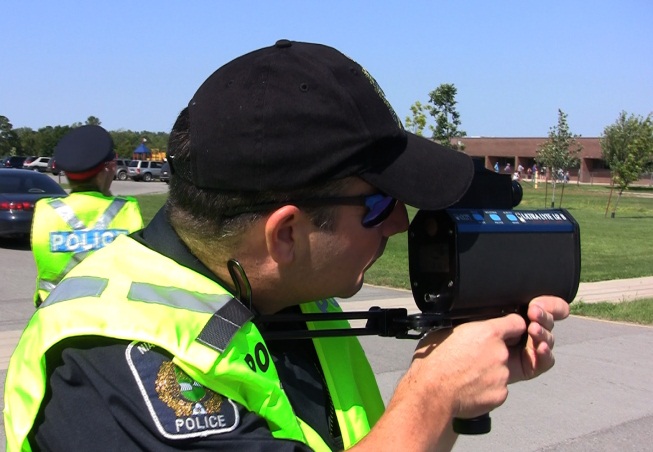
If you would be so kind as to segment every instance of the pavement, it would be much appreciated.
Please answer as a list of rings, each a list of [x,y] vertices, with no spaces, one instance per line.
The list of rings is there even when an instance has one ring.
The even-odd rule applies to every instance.
[[[507,401],[491,413],[492,430],[488,435],[460,436],[454,448],[457,452],[499,451],[504,452],[574,452],[653,451],[653,327],[571,316],[555,326],[556,343],[555,348],[556,365],[548,372],[533,380],[511,385]],[[414,342],[368,336],[360,339],[372,366],[386,406],[398,382],[410,364]],[[581,283],[574,302],[595,303],[604,301],[617,303],[643,298],[653,298],[653,277]],[[403,307],[410,313],[419,313],[409,291],[367,286],[355,297],[341,302],[344,311],[365,310],[374,305],[386,308]],[[363,321],[354,321],[352,326],[363,327]]]
[[[149,182],[138,181],[138,182],[128,179],[124,181],[114,180],[111,186],[111,191],[113,195],[130,195],[132,196],[146,194],[151,194],[166,193],[168,190],[168,185],[165,183],[157,180]],[[44,173],[56,182],[60,184],[68,182],[65,176],[60,174],[55,176],[50,173]]]
[[[511,386],[507,402],[492,413],[492,432],[488,435],[460,437],[454,450],[462,452],[489,451],[548,451],[589,452],[621,450],[650,451],[653,437],[653,327],[601,321],[573,316],[556,325],[556,367],[532,382],[523,382]],[[0,389],[4,395],[4,381],[10,356],[33,309],[30,304],[31,287],[21,284],[20,279],[33,281],[33,275],[20,269],[20,263],[16,261],[14,266],[8,268],[4,288],[0,287]],[[399,380],[409,366],[415,341],[368,336],[359,338],[371,363],[385,402],[389,401]],[[591,303],[602,301],[615,302],[653,297],[653,277],[580,284],[576,301]],[[371,306],[404,307],[412,314],[418,311],[409,291],[366,285],[354,298],[340,301],[344,311],[367,311]],[[3,427],[0,431],[0,451],[5,441]],[[8,299],[7,294],[17,295],[22,291],[24,296]],[[364,321],[351,321],[354,327],[362,326]]]

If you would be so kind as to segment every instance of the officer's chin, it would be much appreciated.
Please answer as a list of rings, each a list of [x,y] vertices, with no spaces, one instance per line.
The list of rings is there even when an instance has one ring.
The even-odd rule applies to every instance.
[[[337,295],[338,299],[339,298],[345,299],[350,298],[357,294],[361,289],[364,283],[364,274],[362,274],[358,281],[353,285],[351,289],[341,294]]]

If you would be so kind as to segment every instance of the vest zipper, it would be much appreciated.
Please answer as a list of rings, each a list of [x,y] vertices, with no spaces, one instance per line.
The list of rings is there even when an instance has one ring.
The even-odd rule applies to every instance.
[[[332,444],[336,445],[337,448],[343,448],[343,441],[338,423],[334,405],[323,370],[318,362],[314,362],[314,365],[322,380],[324,390],[327,396],[328,408],[328,424],[330,437]]]

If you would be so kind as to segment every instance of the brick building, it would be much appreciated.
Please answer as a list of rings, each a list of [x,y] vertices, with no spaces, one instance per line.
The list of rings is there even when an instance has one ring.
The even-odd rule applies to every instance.
[[[532,167],[539,147],[547,141],[547,137],[511,138],[477,137],[462,137],[454,140],[465,146],[463,152],[476,159],[483,159],[486,168],[492,169],[497,162],[502,173],[508,162],[513,172],[520,164],[526,169]],[[579,155],[580,161],[580,167],[570,170],[570,180],[591,183],[610,183],[610,172],[603,161],[599,138],[587,138],[581,137],[576,140],[583,147]]]

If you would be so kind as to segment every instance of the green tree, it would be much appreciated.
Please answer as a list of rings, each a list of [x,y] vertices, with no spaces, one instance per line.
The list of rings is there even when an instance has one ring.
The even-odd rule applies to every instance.
[[[101,125],[100,119],[94,116],[89,116],[85,123],[79,122],[63,126],[46,126],[35,131],[29,127],[14,129],[18,139],[19,145],[17,149],[22,149],[22,154],[45,156],[51,156],[59,140],[70,130],[85,125]],[[121,129],[116,131],[109,131],[113,139],[116,152],[119,157],[131,158],[135,149],[145,138],[150,149],[166,151],[169,134],[165,132],[135,131]],[[11,125],[2,121],[3,116],[0,116],[0,127],[11,129]]]
[[[101,123],[100,119],[94,116],[89,116],[86,121],[85,124],[86,125],[95,125],[100,126],[101,124]]]
[[[169,134],[164,132],[135,131],[120,129],[122,130],[112,131],[110,133],[114,142],[117,155],[126,158],[132,158],[133,152],[145,138],[148,147],[152,150],[159,150],[164,151],[167,149],[167,145]]]
[[[167,146],[169,135],[168,133],[162,132],[140,131],[140,136],[147,139],[147,145],[152,149],[162,150],[162,151],[167,149]]]
[[[462,147],[456,144],[451,144],[454,138],[466,136],[466,132],[459,130],[461,123],[460,116],[455,107],[457,103],[455,99],[457,92],[456,87],[452,84],[442,84],[438,87],[429,93],[429,102],[428,111],[435,120],[435,126],[429,126],[433,133],[432,138],[436,141],[445,146],[456,149],[462,150]]]
[[[625,189],[633,182],[637,181],[644,170],[651,165],[653,158],[653,120],[651,114],[644,118],[640,116],[629,115],[623,110],[615,123],[606,127],[600,141],[601,145],[603,158],[608,164],[611,170],[611,175],[613,186],[617,186],[619,190],[617,199],[610,217],[615,217],[619,201]],[[606,210],[606,216],[610,205],[612,194],[612,189]]]
[[[28,127],[23,127],[15,129],[20,141],[23,151],[25,155],[34,155],[33,149],[36,149],[37,132],[32,129]]]
[[[140,142],[140,136],[135,132],[128,130],[121,129],[119,130],[110,132],[112,137],[117,155],[123,158],[131,158],[134,150]]]
[[[61,138],[72,129],[70,126],[47,126],[38,129],[34,138],[34,146],[32,149],[33,155],[46,156],[52,156],[55,148]]]
[[[20,155],[22,152],[22,146],[18,134],[13,128],[13,126],[7,117],[0,115],[0,155]]]
[[[583,147],[576,140],[581,136],[570,133],[567,121],[567,115],[560,109],[558,109],[558,120],[557,125],[550,128],[547,141],[539,147],[536,156],[536,161],[542,166],[547,168],[552,177],[552,190],[551,207],[555,207],[555,197],[556,183],[560,180],[565,180],[564,176],[568,170],[579,167],[580,160],[578,156]]]
[[[420,101],[416,101],[410,108],[412,116],[407,116],[405,120],[405,126],[407,130],[419,136],[423,136],[423,131],[426,126],[427,119],[426,116],[425,111],[427,111],[427,107],[423,106]]]

